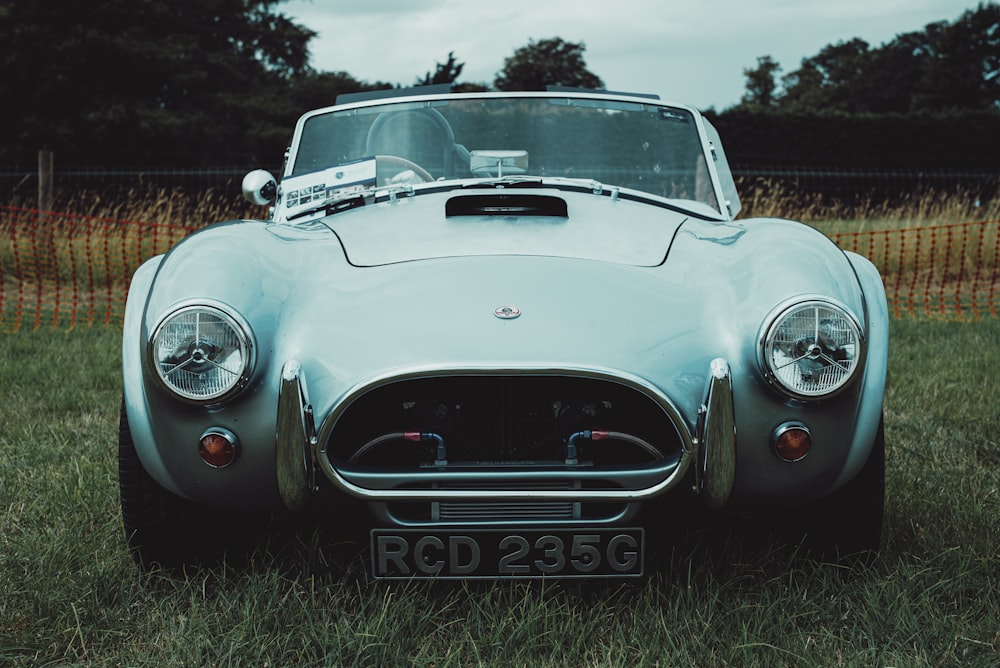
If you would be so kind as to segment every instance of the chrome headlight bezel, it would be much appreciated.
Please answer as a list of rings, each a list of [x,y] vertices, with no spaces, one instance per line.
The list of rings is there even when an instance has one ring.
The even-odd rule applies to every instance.
[[[848,307],[830,298],[808,296],[787,301],[772,311],[762,325],[759,339],[758,354],[760,367],[769,384],[781,393],[793,399],[805,401],[819,401],[834,397],[852,384],[864,366],[867,347],[865,333],[860,321]]]
[[[175,397],[190,403],[209,406],[224,402],[238,395],[248,384],[255,368],[257,347],[250,327],[238,313],[224,304],[205,300],[197,300],[176,305],[158,319],[147,344],[147,357],[152,376],[163,390]],[[206,371],[197,374],[184,367],[192,367]],[[177,375],[177,371],[184,371],[185,375]],[[214,372],[216,377],[205,377]]]

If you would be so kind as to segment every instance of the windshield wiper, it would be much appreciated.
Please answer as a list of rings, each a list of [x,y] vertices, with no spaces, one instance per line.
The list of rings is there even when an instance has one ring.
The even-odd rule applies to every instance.
[[[609,186],[594,179],[587,178],[526,176],[507,176],[499,178],[483,180],[463,185],[463,189],[543,188],[550,188],[583,192],[588,191],[596,195],[600,195],[607,191],[612,194],[619,190],[619,186]]]
[[[698,202],[660,197],[646,192],[603,183],[595,179],[566,177],[506,176],[501,178],[487,179],[463,185],[463,189],[545,188],[582,193],[589,193],[599,197],[608,197],[613,201],[626,200],[644,203],[692,215],[705,220],[716,220],[718,214],[714,211],[710,214],[702,209],[708,206]]]
[[[292,221],[311,215],[326,209],[327,214],[338,212],[363,206],[367,203],[367,198],[365,193],[345,197],[341,195],[333,196],[322,201],[315,205],[287,216],[287,220]]]
[[[306,209],[297,212],[287,217],[289,221],[296,220],[316,213],[325,210],[326,215],[331,215],[383,200],[394,201],[401,196],[408,197],[414,195],[414,187],[410,184],[392,184],[349,194],[335,194]]]

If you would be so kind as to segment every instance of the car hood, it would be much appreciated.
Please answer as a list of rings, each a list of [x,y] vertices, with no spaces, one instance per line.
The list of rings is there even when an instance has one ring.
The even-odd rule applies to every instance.
[[[421,195],[377,203],[340,212],[323,221],[340,239],[349,262],[356,266],[378,266],[409,261],[449,257],[500,255],[547,256],[594,260],[648,267],[662,265],[675,232],[689,216],[681,211],[629,199],[544,189],[520,189],[515,193],[502,191],[476,192],[454,191]]]

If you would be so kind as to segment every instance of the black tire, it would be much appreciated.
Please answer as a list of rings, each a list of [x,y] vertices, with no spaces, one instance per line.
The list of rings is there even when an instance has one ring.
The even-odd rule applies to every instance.
[[[783,520],[784,530],[780,528],[776,531],[790,542],[797,541],[814,556],[844,563],[869,560],[878,554],[881,539],[884,510],[885,484],[885,453],[884,424],[881,419],[868,459],[856,477],[831,494],[795,511]]]
[[[123,402],[120,415],[118,460],[121,509],[126,539],[133,558],[140,567],[147,570],[155,568],[176,569],[191,565],[211,566],[220,562],[224,557],[237,558],[245,556],[253,534],[253,521],[259,517],[210,509],[178,496],[160,486],[145,469],[136,452]]]

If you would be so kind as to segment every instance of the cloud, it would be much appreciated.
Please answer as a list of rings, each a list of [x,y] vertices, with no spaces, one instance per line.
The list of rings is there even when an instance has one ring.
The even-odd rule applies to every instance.
[[[320,34],[311,44],[314,68],[329,71],[345,71],[359,79],[411,85],[451,53],[465,65],[461,81],[491,83],[507,57],[530,41],[552,37],[586,44],[585,57],[588,67],[612,89],[657,92],[673,100],[720,109],[739,101],[744,85],[743,69],[754,66],[759,55],[772,55],[787,73],[797,68],[802,59],[835,42],[861,36],[875,47],[902,33],[921,29],[930,21],[953,20],[976,3],[951,0],[723,0],[616,0],[604,3],[584,3],[577,0],[507,0],[502,3],[469,2],[465,0],[388,0],[321,2],[293,0],[276,8]]]

